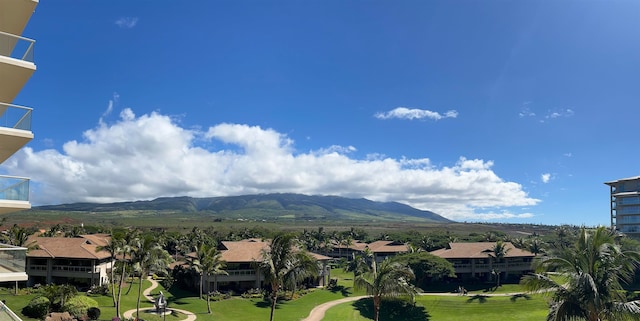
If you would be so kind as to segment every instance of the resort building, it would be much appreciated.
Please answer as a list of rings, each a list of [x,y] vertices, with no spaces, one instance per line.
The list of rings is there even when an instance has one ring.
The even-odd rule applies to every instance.
[[[31,129],[31,108],[13,104],[15,99],[36,69],[33,58],[34,40],[22,37],[22,33],[37,5],[38,0],[0,0],[0,163],[4,162],[22,148],[34,138]],[[0,175],[0,214],[5,214],[30,208],[29,195],[29,178]],[[0,244],[0,282],[15,282],[24,281],[28,278],[25,269],[26,248]],[[0,319],[5,319],[5,309],[1,310]]]
[[[115,262],[108,251],[103,250],[98,251],[99,247],[109,244],[110,236],[105,234],[95,234],[91,235],[83,235],[77,238],[55,237],[33,237],[28,241],[36,247],[28,252],[26,262],[26,269],[28,276],[28,286],[39,284],[71,284],[83,288],[88,288],[94,285],[99,286],[109,282],[109,272]]]
[[[640,176],[609,181],[604,183],[610,187],[610,217],[611,227],[620,232],[631,234],[640,233]]]
[[[408,252],[410,248],[404,243],[395,241],[381,240],[368,243],[356,240],[349,244],[335,244],[332,249],[328,254],[330,256],[337,259],[344,258],[350,261],[353,257],[353,254],[360,253],[369,252],[378,264],[388,257],[389,257]]]
[[[219,248],[221,254],[221,258],[226,264],[225,270],[228,275],[213,275],[208,278],[211,283],[203,287],[206,289],[211,289],[215,291],[227,291],[231,290],[240,293],[249,289],[256,288],[262,288],[266,286],[264,276],[261,272],[258,265],[263,260],[263,253],[269,249],[270,242],[256,239],[248,239],[240,241],[224,241],[220,243]],[[328,263],[331,258],[320,254],[309,252],[318,262],[320,266],[320,274],[317,279],[309,280],[309,286],[326,286],[330,278],[330,268]],[[190,253],[189,256],[195,255],[195,253]]]
[[[429,252],[434,255],[438,256],[447,260],[453,264],[458,279],[463,280],[475,279],[481,281],[487,281],[493,279],[496,273],[500,274],[501,279],[506,280],[511,276],[515,276],[519,277],[527,273],[532,272],[532,262],[535,255],[528,251],[516,248],[512,243],[508,242],[503,243],[505,250],[504,256],[500,259],[496,258],[493,250],[497,242],[474,242],[470,243],[451,243],[445,248]]]

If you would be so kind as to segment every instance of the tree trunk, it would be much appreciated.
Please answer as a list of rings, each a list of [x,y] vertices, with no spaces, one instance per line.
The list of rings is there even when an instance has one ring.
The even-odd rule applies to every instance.
[[[136,310],[136,318],[139,319],[140,313],[140,304],[142,291],[143,281],[143,271],[141,271],[141,273],[139,277],[139,288],[137,301]]]
[[[374,321],[378,321],[379,319],[379,313],[381,300],[380,296],[375,296],[373,297],[374,315]]]
[[[207,313],[210,314],[212,313],[210,305],[210,294],[211,292],[209,288],[210,286],[210,277],[208,273],[207,275],[207,292],[206,296],[207,300]]]
[[[112,290],[112,294],[113,306],[116,307],[116,291],[115,287],[116,287],[114,278],[115,272],[114,274],[115,265],[114,260],[115,262],[115,257],[112,257],[111,266],[111,273],[110,277],[111,277],[110,281]]]
[[[202,299],[203,299],[203,286],[204,274],[202,273],[200,273],[199,290],[199,298]]]
[[[277,294],[277,292],[274,292],[272,295],[271,311],[270,314],[270,321],[273,321],[275,308],[276,308]]]
[[[123,261],[122,268],[122,273],[120,279],[118,290],[117,300],[116,311],[116,315],[119,319],[121,316],[121,306],[120,308],[121,296],[122,288],[124,284],[124,280],[126,271],[126,265]]]

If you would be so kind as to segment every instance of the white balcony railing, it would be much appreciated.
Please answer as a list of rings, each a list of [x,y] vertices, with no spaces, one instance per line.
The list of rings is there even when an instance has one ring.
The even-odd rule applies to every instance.
[[[30,180],[28,178],[12,176],[8,176],[0,175],[0,200],[25,201],[29,201],[29,184]]]
[[[10,128],[31,131],[32,109],[27,107],[10,104],[2,103],[0,101],[0,127]]]
[[[24,61],[30,62],[34,63],[34,50],[35,40],[23,37],[0,31],[0,55]]]

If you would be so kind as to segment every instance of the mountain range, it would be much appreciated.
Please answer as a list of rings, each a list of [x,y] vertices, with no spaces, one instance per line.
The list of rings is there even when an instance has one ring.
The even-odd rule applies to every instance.
[[[119,202],[106,204],[98,203],[76,203],[33,207],[37,211],[76,212],[84,212],[96,214],[105,213],[129,212],[133,211],[148,213],[173,213],[180,216],[189,215],[196,215],[211,216],[217,219],[285,220],[308,220],[389,221],[444,223],[453,222],[431,211],[420,210],[407,205],[396,202],[377,202],[362,198],[356,199],[334,196],[315,196],[287,193],[198,198],[190,197],[163,197],[146,201]]]

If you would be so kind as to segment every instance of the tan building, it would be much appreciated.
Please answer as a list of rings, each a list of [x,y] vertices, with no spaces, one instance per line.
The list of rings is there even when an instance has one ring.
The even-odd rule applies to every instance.
[[[32,286],[36,284],[71,284],[81,287],[89,287],[93,285],[102,285],[109,282],[109,272],[114,263],[109,252],[105,251],[98,251],[98,247],[108,245],[110,236],[105,234],[95,234],[91,235],[84,235],[78,238],[52,237],[36,237],[32,239],[38,248],[30,250],[27,255],[26,270],[29,278],[27,283]]]
[[[38,3],[36,0],[0,0],[0,163],[4,162],[22,148],[33,139],[33,133],[31,129],[31,117],[32,109],[14,104],[15,99],[36,69],[33,58],[34,40],[22,37],[22,33]],[[5,214],[30,208],[29,195],[29,178],[0,175],[0,214]],[[26,248],[12,246],[0,244],[0,282],[11,282],[26,281],[25,264]]]
[[[269,242],[255,239],[250,239],[241,241],[225,241],[221,242],[219,249],[221,253],[221,259],[226,262],[226,266],[225,270],[229,275],[210,276],[211,283],[209,288],[223,291],[225,290],[242,291],[253,288],[262,288],[264,285],[264,277],[261,273],[257,263],[261,262],[263,257],[263,253],[269,249]],[[325,286],[330,278],[330,270],[328,266],[329,257],[314,253],[310,253],[321,265],[321,274],[317,280],[314,280],[314,286]]]
[[[621,232],[629,234],[635,234],[640,233],[640,176],[625,178],[604,183],[610,187],[610,213],[611,227]]]
[[[511,242],[504,242],[506,254],[503,260],[495,260],[493,249],[497,242],[474,242],[472,243],[449,243],[448,247],[430,252],[432,254],[440,257],[446,259],[454,265],[455,272],[458,278],[463,280],[472,278],[482,280],[488,280],[493,278],[493,272],[500,273],[502,279],[506,279],[510,276],[520,276],[532,271],[531,265],[535,255],[528,251],[516,248]]]
[[[409,247],[405,243],[394,241],[380,240],[371,243],[367,243],[360,241],[355,241],[348,245],[334,245],[329,255],[334,258],[345,258],[350,261],[355,253],[362,253],[369,250],[378,264],[388,257],[391,257],[400,254],[409,252]]]

